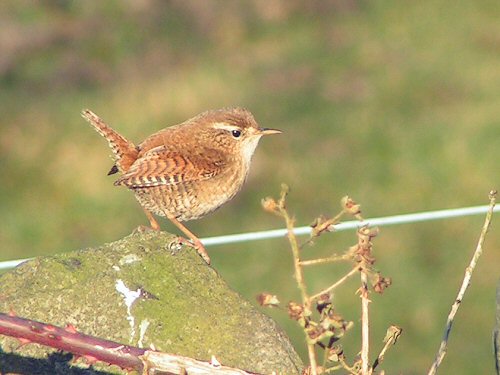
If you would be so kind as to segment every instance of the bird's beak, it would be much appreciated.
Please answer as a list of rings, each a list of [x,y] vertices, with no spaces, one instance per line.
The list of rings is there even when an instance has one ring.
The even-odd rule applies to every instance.
[[[282,132],[281,130],[269,128],[259,128],[260,134],[264,135],[281,134]]]

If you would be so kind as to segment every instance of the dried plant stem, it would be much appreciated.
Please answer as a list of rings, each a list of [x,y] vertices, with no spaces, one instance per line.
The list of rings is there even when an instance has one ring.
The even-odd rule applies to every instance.
[[[459,308],[465,293],[470,283],[471,277],[478,260],[482,253],[484,241],[491,222],[496,199],[497,191],[491,191],[489,195],[490,202],[489,207],[481,233],[473,256],[468,266],[465,271],[465,275],[461,287],[449,313],[445,329],[444,335],[439,348],[435,359],[428,373],[430,375],[436,374],[437,370],[445,356],[447,349],[447,345],[454,318]]]
[[[333,225],[337,224],[343,214],[350,214],[360,221],[364,221],[361,215],[360,205],[348,196],[343,197],[341,201],[342,211],[332,219],[328,219],[323,216],[317,217],[311,225],[311,237],[303,244],[298,243],[294,229],[294,218],[290,216],[287,210],[285,201],[288,193],[288,187],[283,184],[280,199],[276,201],[269,197],[262,200],[262,205],[265,210],[282,218],[286,224],[288,241],[292,252],[295,278],[301,295],[302,305],[293,301],[288,304],[288,312],[291,318],[297,321],[303,329],[307,345],[310,366],[303,372],[312,375],[330,373],[338,369],[343,368],[353,375],[372,375],[374,369],[369,362],[369,285],[369,279],[375,292],[382,293],[391,283],[390,278],[385,278],[371,266],[376,262],[372,252],[372,240],[378,233],[377,229],[370,229],[367,224],[358,228],[357,237],[358,241],[356,245],[349,247],[343,255],[333,255],[317,259],[301,260],[301,251],[304,246],[313,242],[315,238],[326,232],[334,230]],[[361,360],[357,359],[352,366],[348,366],[341,346],[335,344],[354,323],[345,320],[335,312],[331,300],[331,292],[344,283],[352,276],[359,272],[361,279],[361,286],[358,290],[361,300],[361,326],[362,333]],[[355,264],[347,273],[328,287],[313,295],[309,296],[304,277],[304,267],[315,265],[332,263],[342,261],[347,261]],[[394,343],[401,332],[400,328],[398,334],[382,350],[375,363],[380,364],[390,344]],[[263,294],[258,297],[260,305],[272,305],[271,301],[273,296]],[[316,345],[324,350],[322,366],[318,368],[316,354]],[[312,308],[314,304],[320,316],[318,321],[314,321]],[[328,362],[337,363],[328,368]]]
[[[306,311],[311,311],[311,301],[308,295],[306,286],[304,280],[304,275],[300,260],[300,252],[296,236],[293,231],[294,226],[293,219],[289,217],[288,211],[282,210],[283,216],[286,222],[288,233],[288,238],[291,246],[294,262],[295,277],[301,294],[302,302]],[[311,369],[311,375],[317,375],[317,369],[316,354],[314,344],[309,342],[308,337],[306,337],[309,361]]]
[[[366,273],[363,269],[361,272],[361,288],[360,288],[362,312],[361,316],[362,324],[362,337],[361,360],[361,374],[368,375],[370,370],[369,361],[369,311],[368,284],[368,278]]]
[[[301,295],[302,302],[305,311],[310,312],[311,310],[311,300],[308,295],[306,285],[304,279],[304,275],[300,259],[300,248],[294,230],[294,220],[288,213],[285,206],[285,198],[288,192],[288,188],[284,185],[283,187],[279,204],[279,211],[286,223],[287,231],[287,237],[291,247],[294,263],[294,270],[295,276]],[[306,338],[311,375],[317,375],[317,364],[315,347],[314,343],[309,342],[308,334],[304,331]]]
[[[347,362],[342,358],[340,358],[339,361],[344,369],[348,371],[350,374],[357,375],[359,372],[359,368],[356,367],[358,366],[349,366]]]
[[[310,301],[312,302],[319,298],[322,295],[329,293],[346,281],[348,278],[355,274],[359,271],[359,267],[357,266],[356,266],[339,280],[327,288],[310,297]]]
[[[304,260],[299,263],[303,266],[305,266],[314,265],[327,263],[331,263],[346,260],[350,259],[349,258],[349,257],[345,255],[336,255],[331,257],[308,260]]]
[[[496,324],[493,333],[493,342],[495,359],[495,363],[496,375],[500,375],[500,280],[497,284],[496,295]]]
[[[345,368],[345,366],[339,365],[335,366],[333,366],[323,371],[325,372],[322,373],[327,374],[332,373],[339,370],[343,368]]]
[[[402,332],[402,328],[393,325],[388,328],[386,335],[384,339],[384,345],[377,358],[372,366],[370,370],[370,375],[371,375],[378,365],[379,365],[384,361],[385,354],[390,347],[395,344]]]
[[[192,374],[237,375],[259,375],[235,368],[204,362],[190,358],[171,354],[153,351],[146,351],[144,355],[141,358],[144,363],[145,371],[149,371],[142,373],[147,375],[154,374]]]
[[[257,375],[246,371],[221,365],[217,363],[205,362],[178,355],[153,351],[121,344],[119,343],[94,337],[77,332],[73,327],[60,328],[56,326],[18,317],[0,313],[0,334],[13,337],[19,339],[21,344],[36,343],[72,353],[77,357],[81,356],[86,359],[89,364],[99,361],[119,366],[124,369],[133,370],[145,375],[150,374],[181,374],[185,373],[194,374],[250,375]]]
[[[322,233],[326,231],[330,232],[334,230],[334,225],[338,223],[345,212],[343,209],[341,212],[334,217],[323,221],[323,220],[315,226],[314,225],[313,230],[312,234],[314,238],[318,236]]]
[[[297,239],[293,231],[294,225],[294,219],[290,218],[287,212],[285,210],[284,217],[286,222],[288,233],[288,238],[290,243],[294,261],[294,265],[295,277],[300,291],[303,304],[306,309],[310,310],[310,303],[309,298],[307,293],[307,289],[304,281],[304,277],[303,270],[301,266],[300,255],[300,251],[298,245]]]

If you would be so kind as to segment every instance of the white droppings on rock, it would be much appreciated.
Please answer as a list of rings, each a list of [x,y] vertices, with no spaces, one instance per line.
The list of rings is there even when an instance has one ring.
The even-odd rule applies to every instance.
[[[143,342],[144,336],[150,324],[150,321],[147,319],[143,319],[145,320],[142,320],[139,326],[139,337],[137,345],[139,348],[143,348]]]
[[[135,321],[134,317],[131,312],[131,309],[134,302],[140,297],[141,293],[141,289],[133,290],[128,289],[124,282],[120,279],[118,279],[115,284],[115,288],[118,292],[122,294],[124,299],[124,302],[127,308],[127,319],[129,322],[131,329],[130,339],[129,342],[131,343],[135,335]]]

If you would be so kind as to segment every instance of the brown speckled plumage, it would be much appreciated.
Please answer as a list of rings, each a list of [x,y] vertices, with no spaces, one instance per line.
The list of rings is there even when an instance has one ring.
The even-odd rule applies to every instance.
[[[83,110],[82,115],[108,142],[115,158],[115,164],[109,173],[122,172],[122,176],[114,183],[118,186],[124,186],[134,191],[136,198],[145,210],[153,228],[159,230],[159,225],[150,213],[167,217],[192,239],[201,255],[209,262],[209,258],[199,240],[179,222],[198,219],[215,210],[228,201],[240,190],[247,176],[252,156],[259,140],[262,135],[281,133],[277,130],[260,128],[249,111],[241,108],[230,108],[204,112],[180,124],[166,128],[150,136],[137,146],[123,137],[103,122],[99,117],[89,110]]]

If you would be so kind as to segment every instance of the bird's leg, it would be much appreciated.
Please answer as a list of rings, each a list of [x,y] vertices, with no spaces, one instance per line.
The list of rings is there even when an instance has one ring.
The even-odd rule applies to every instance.
[[[186,242],[185,243],[195,248],[200,256],[204,259],[207,264],[210,264],[210,258],[205,248],[198,237],[194,234],[173,216],[166,216],[170,221],[188,237],[191,239],[192,243]]]
[[[144,208],[143,209],[147,217],[150,222],[151,227],[153,230],[160,231],[160,226],[155,218],[151,212]]]

